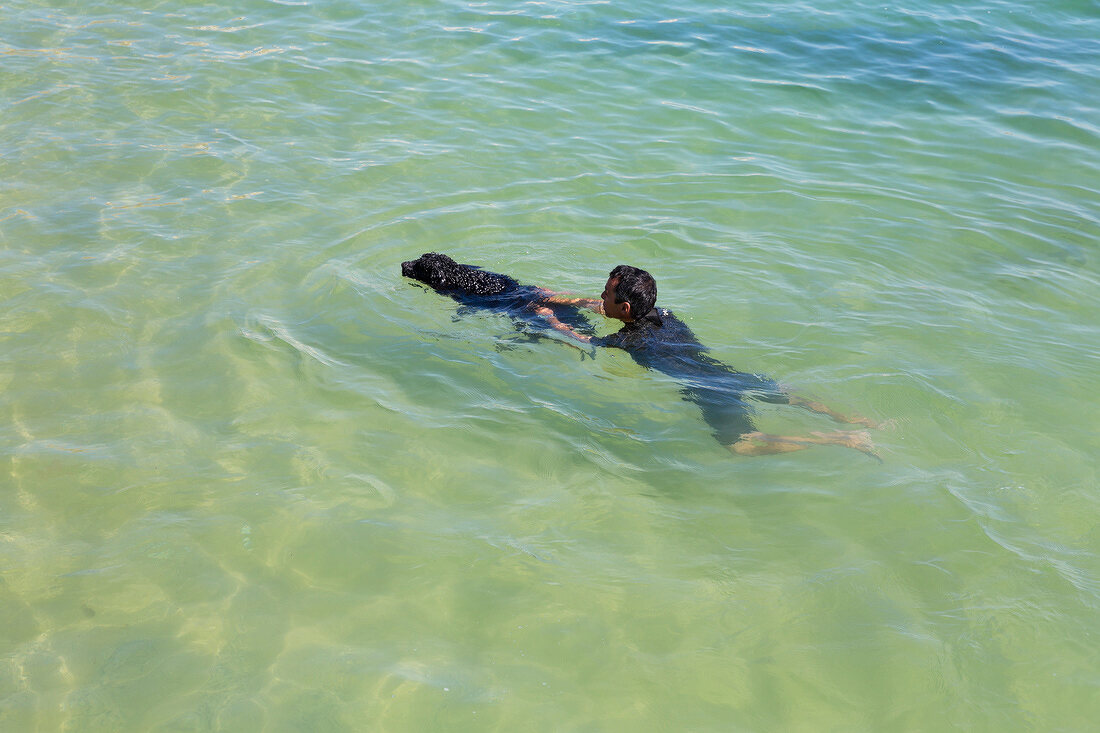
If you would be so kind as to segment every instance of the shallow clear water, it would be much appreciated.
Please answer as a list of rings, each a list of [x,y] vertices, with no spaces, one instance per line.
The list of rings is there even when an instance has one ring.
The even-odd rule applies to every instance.
[[[1095,2],[868,3],[306,2],[246,0],[229,8],[167,0],[129,9],[102,2],[47,4],[22,1],[0,7],[0,722],[2,730],[625,730],[1091,730],[1100,714],[1100,554],[1096,398],[1100,386],[1100,12]],[[609,349],[591,359],[557,339],[531,340],[501,315],[456,313],[455,303],[399,277],[399,262],[432,249],[539,285],[595,295],[620,261],[653,271],[661,297],[722,360],[843,409],[898,424],[874,435],[883,463],[842,448],[734,460],[670,380]],[[804,434],[832,423],[789,407],[760,406],[760,429]]]

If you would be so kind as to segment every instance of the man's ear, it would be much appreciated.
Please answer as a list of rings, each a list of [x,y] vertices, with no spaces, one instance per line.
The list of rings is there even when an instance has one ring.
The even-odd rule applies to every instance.
[[[632,318],[631,305],[629,301],[624,301],[622,304],[623,315],[628,318]]]

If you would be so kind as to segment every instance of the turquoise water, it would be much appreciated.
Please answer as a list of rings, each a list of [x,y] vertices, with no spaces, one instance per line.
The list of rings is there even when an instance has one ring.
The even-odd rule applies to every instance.
[[[1100,382],[1100,10],[1095,2],[750,3],[381,1],[374,3],[245,0],[229,8],[167,0],[135,6],[17,1],[0,7],[0,723],[3,731],[300,730],[1091,731],[1100,713],[1100,550],[1096,402]],[[669,307],[725,362],[847,411],[897,423],[873,435],[883,463],[835,446],[755,460],[730,457],[673,381],[607,349],[591,359],[557,339],[531,340],[502,315],[457,312],[453,302],[400,278],[399,262],[433,250],[549,288],[598,295],[610,267],[625,261],[651,270]],[[786,406],[760,405],[760,429],[799,434],[832,428],[830,421]]]

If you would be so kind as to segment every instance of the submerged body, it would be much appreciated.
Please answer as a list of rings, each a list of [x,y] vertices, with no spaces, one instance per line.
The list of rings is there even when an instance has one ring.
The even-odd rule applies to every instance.
[[[716,438],[724,445],[731,445],[756,429],[752,422],[750,400],[789,405],[791,398],[773,380],[754,374],[739,371],[711,357],[687,325],[666,309],[654,308],[644,317],[627,323],[615,334],[591,339],[592,344],[623,349],[640,365],[663,373],[681,382],[681,395],[701,408],[704,419],[713,430]]]

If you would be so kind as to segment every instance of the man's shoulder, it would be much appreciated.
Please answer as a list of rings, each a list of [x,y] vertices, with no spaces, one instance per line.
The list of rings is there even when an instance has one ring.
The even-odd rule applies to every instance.
[[[657,314],[656,325],[662,330],[667,332],[672,331],[677,331],[690,330],[686,323],[678,317],[674,312],[669,309],[663,308],[655,308],[655,313]]]

